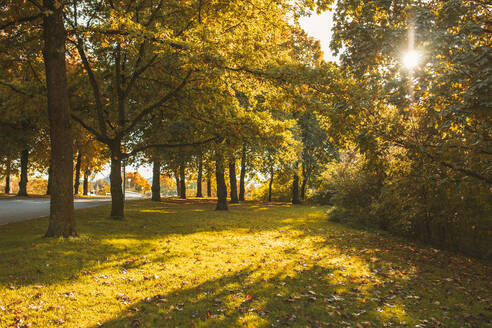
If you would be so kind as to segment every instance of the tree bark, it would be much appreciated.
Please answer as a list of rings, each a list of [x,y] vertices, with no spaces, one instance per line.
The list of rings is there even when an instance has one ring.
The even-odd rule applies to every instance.
[[[303,169],[303,174],[301,186],[300,195],[300,199],[303,200],[305,199],[305,192],[308,180],[309,180],[310,176],[310,169]]]
[[[299,197],[299,177],[297,173],[294,173],[293,179],[292,190],[292,204],[299,204],[301,203]]]
[[[230,199],[231,199],[230,203],[238,203],[237,183],[236,174],[236,163],[235,158],[232,154],[229,159],[229,170],[230,190]]]
[[[27,196],[28,171],[29,152],[26,148],[21,151],[21,158],[20,156],[21,166],[21,171],[20,176],[19,187],[18,196]]]
[[[208,172],[207,177],[207,197],[211,197],[212,196],[211,185],[211,174],[212,173]]]
[[[110,186],[112,202],[111,215],[111,219],[124,219],[124,203],[122,186],[121,167],[121,159],[120,142],[116,142],[111,149],[111,159]]]
[[[199,159],[198,167],[197,184],[197,190],[196,197],[203,197],[202,190],[202,180],[203,168],[202,157],[200,154]]]
[[[84,172],[83,190],[83,195],[87,196],[88,194],[88,179],[90,174],[90,170],[88,169],[87,168]]]
[[[160,172],[161,166],[160,159],[156,156],[154,156],[153,165],[153,175],[152,188],[151,186],[152,192],[152,201],[160,201]]]
[[[269,186],[268,201],[271,202],[272,198],[272,188],[274,177],[274,172],[273,165],[270,169],[270,179]]]
[[[241,161],[240,183],[239,186],[239,201],[244,201],[245,199],[245,184],[246,164],[246,148],[247,147],[243,146]]]
[[[11,163],[10,158],[7,158],[6,169],[5,186],[5,194],[9,194],[10,192],[10,181],[11,167]]]
[[[72,191],[73,173],[73,151],[69,101],[66,78],[65,49],[66,34],[63,19],[63,5],[54,0],[43,0],[43,6],[48,14],[43,15],[43,35],[44,43],[43,54],[45,66],[48,113],[50,125],[50,135],[52,178],[49,225],[45,237],[62,237],[77,236],[73,211],[73,195]]]
[[[176,187],[177,197],[179,197],[181,193],[181,191],[180,193],[181,187],[179,175],[179,168],[176,168],[174,171],[175,179],[176,183]]]
[[[180,166],[180,195],[179,195],[181,199],[186,199],[186,190],[185,171],[185,165],[183,161]]]
[[[228,210],[227,199],[227,189],[225,181],[224,170],[223,156],[219,154],[216,157],[216,166],[217,198],[217,203],[216,210]]]
[[[81,155],[80,151],[79,151],[77,156],[75,172],[74,192],[74,195],[78,195],[79,191],[80,181],[81,160]]]
[[[305,198],[305,191],[307,182],[307,178],[304,177],[301,184],[300,197],[301,200],[304,200]]]
[[[52,183],[52,168],[51,163],[48,169],[48,181],[47,186],[46,195],[51,195]]]

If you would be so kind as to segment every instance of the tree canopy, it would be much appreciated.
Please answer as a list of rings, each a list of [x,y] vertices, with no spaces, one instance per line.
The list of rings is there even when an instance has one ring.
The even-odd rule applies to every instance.
[[[329,203],[356,221],[441,244],[467,244],[464,240],[450,242],[458,233],[481,242],[490,229],[490,199],[492,139],[490,120],[491,95],[490,8],[484,1],[406,1],[216,0],[102,0],[33,1],[6,1],[0,8],[0,63],[1,137],[5,145],[0,150],[0,173],[8,180],[19,172],[19,194],[27,194],[28,177],[34,172],[49,175],[47,192],[55,199],[49,235],[76,235],[75,224],[71,218],[71,197],[62,197],[71,189],[78,195],[81,178],[85,195],[91,175],[110,166],[111,218],[124,218],[124,198],[122,172],[127,165],[139,166],[144,163],[153,165],[152,199],[158,201],[173,188],[179,198],[217,196],[217,209],[227,210],[227,197],[233,203],[245,200],[245,194],[262,199]],[[338,57],[338,62],[325,62],[319,41],[310,37],[299,24],[300,17],[330,9],[334,21],[331,49]],[[160,181],[168,181],[161,190]]]

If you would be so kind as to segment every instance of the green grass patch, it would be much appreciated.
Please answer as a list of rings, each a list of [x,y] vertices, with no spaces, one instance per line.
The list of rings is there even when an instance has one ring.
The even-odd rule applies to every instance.
[[[286,205],[249,202],[230,207],[229,212],[216,212],[212,201],[174,201],[157,202],[135,201],[127,204],[125,221],[108,220],[109,207],[105,206],[76,211],[80,237],[66,240],[41,238],[48,224],[45,218],[0,226],[0,327],[104,327],[395,327],[491,327],[491,265],[430,248],[422,248],[397,238],[351,229],[327,220],[327,207]]]

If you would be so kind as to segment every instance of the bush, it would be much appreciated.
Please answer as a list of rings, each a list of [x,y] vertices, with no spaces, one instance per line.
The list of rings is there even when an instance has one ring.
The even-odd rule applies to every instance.
[[[361,155],[345,156],[341,163],[334,164],[324,173],[313,198],[323,203],[333,204],[336,208],[329,214],[332,220],[360,226],[374,227],[416,239],[439,247],[463,252],[469,255],[492,259],[492,194],[487,186],[465,179],[443,178],[440,168],[427,164],[419,167],[414,162],[401,160],[397,157],[386,158],[385,165],[371,163]]]

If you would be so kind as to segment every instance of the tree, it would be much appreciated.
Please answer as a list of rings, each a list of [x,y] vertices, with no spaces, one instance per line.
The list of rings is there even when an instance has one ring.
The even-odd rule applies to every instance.
[[[90,170],[88,168],[84,170],[83,183],[83,195],[87,196],[88,195],[89,183],[88,178],[89,180]]]
[[[121,174],[121,161],[129,155],[123,151],[122,143],[135,131],[137,127],[148,115],[175,95],[186,83],[190,74],[185,74],[181,79],[175,74],[172,79],[175,84],[164,92],[150,97],[156,86],[149,88],[150,95],[136,91],[136,86],[140,83],[149,83],[138,79],[158,62],[158,56],[154,54],[155,48],[149,40],[137,37],[132,40],[129,33],[132,29],[131,25],[115,29],[117,33],[106,28],[105,22],[122,22],[127,15],[138,11],[140,15],[134,16],[137,24],[156,32],[156,18],[161,14],[162,6],[155,8],[148,4],[148,15],[144,15],[139,6],[110,2],[94,6],[87,4],[83,7],[75,1],[70,13],[69,23],[75,36],[71,41],[74,49],[78,54],[86,74],[86,80],[93,96],[93,106],[77,108],[73,114],[74,119],[90,132],[101,142],[106,144],[111,154],[111,188],[112,202],[111,217],[115,219],[124,218],[124,207]],[[102,19],[96,28],[88,30],[80,21],[80,17],[89,17],[96,13],[101,15]],[[101,77],[105,74],[110,74],[113,79],[106,80]],[[97,65],[93,64],[91,57],[97,58]],[[107,110],[112,110],[111,115],[106,114]],[[109,48],[111,56],[106,56]]]
[[[17,166],[19,167],[21,180],[19,181],[18,196],[28,196],[27,186],[29,178],[29,173],[37,169],[42,169],[42,159],[36,156],[32,156],[38,146],[40,146],[42,138],[38,136],[41,132],[44,121],[40,117],[41,114],[39,110],[33,110],[31,106],[39,105],[38,98],[32,101],[24,101],[22,96],[23,94],[11,89],[0,89],[0,93],[4,98],[2,109],[2,120],[0,120],[0,136],[4,143],[0,152],[0,162],[5,166],[5,177],[9,180],[7,184],[10,193],[10,178],[13,168],[16,172]],[[36,163],[31,160],[35,158],[40,159],[40,163]],[[25,107],[21,110],[16,106],[21,106],[23,102]],[[16,74],[12,74],[11,78],[16,79]],[[27,87],[26,84],[21,87]]]
[[[65,45],[66,35],[63,17],[63,5],[54,0],[43,0],[44,10],[49,13],[43,15],[43,33],[44,45],[43,54],[45,66],[49,119],[50,123],[52,179],[52,191],[49,226],[46,237],[56,237],[61,236],[65,237],[77,235],[75,228],[75,220],[73,215],[72,166],[73,151],[72,146],[72,134],[70,122],[70,111],[66,77],[65,54]]]
[[[75,3],[68,14],[70,29],[73,34],[71,41],[74,61],[80,60],[86,75],[81,86],[89,86],[92,94],[92,104],[75,108],[73,117],[99,140],[107,145],[111,153],[112,165],[112,216],[118,218],[123,216],[120,174],[121,160],[151,145],[142,145],[143,139],[135,138],[153,115],[159,115],[172,120],[176,114],[176,103],[186,100],[184,109],[199,113],[206,107],[228,114],[225,104],[217,106],[217,102],[228,90],[231,82],[237,82],[252,89],[263,84],[266,75],[258,72],[283,64],[287,54],[284,44],[285,34],[289,26],[287,18],[292,8],[287,1],[273,5],[263,0],[254,0],[254,5],[243,6],[243,1],[237,0],[225,3],[190,1],[185,3],[161,2],[158,7],[144,1],[138,4],[112,1],[86,4],[82,7]],[[234,134],[226,124],[219,133],[212,133],[211,138]],[[127,139],[132,139],[133,147],[129,153],[122,151],[122,143],[126,143]],[[84,26],[81,22],[96,15],[99,19],[90,27]],[[215,114],[192,118],[202,123]],[[211,122],[209,130],[215,130],[216,122]],[[185,93],[195,96],[194,98],[184,98]],[[206,95],[202,90],[213,91]],[[269,31],[268,37],[264,33],[265,29]],[[170,17],[163,21],[160,17]]]
[[[292,204],[299,204],[301,203],[299,195],[299,177],[296,171],[293,176],[292,189]]]
[[[80,180],[81,162],[81,156],[80,149],[77,154],[77,158],[75,168],[75,174],[74,191],[74,195],[78,195],[79,191]]]
[[[217,196],[218,200],[217,201],[216,210],[228,210],[227,199],[227,187],[225,182],[224,171],[224,159],[222,154],[220,150],[216,150],[215,165],[216,169],[215,169],[217,185]]]
[[[10,192],[10,179],[12,172],[12,163],[10,157],[6,157],[4,162],[5,168],[5,169],[3,173],[5,177],[5,186],[4,193],[8,195]]]
[[[18,196],[27,196],[28,170],[29,149],[24,149],[21,151],[20,158],[20,172],[21,172],[19,184],[19,189]]]
[[[178,156],[179,156],[179,176],[180,190],[179,197],[182,199],[186,199],[186,178],[185,169],[186,163],[184,157],[184,155],[181,151]]]
[[[230,203],[237,203],[239,202],[238,197],[237,190],[237,186],[236,165],[236,161],[233,153],[229,157],[229,162],[228,160],[229,168],[230,189]]]
[[[268,201],[271,202],[272,200],[272,190],[274,178],[274,169],[273,164],[270,169],[270,176],[268,192]]]
[[[243,143],[243,146],[241,154],[240,175],[239,196],[239,201],[244,201],[245,199],[245,187],[246,167],[246,147]]]
[[[160,196],[161,190],[160,185],[161,165],[160,159],[157,154],[155,154],[153,160],[153,174],[152,179],[153,177],[152,184],[152,200],[155,201],[160,201],[161,195]]]
[[[197,183],[197,190],[196,197],[200,197],[199,198],[203,197],[202,190],[202,184],[203,166],[203,161],[202,154],[200,153],[197,158],[198,162],[198,166]]]
[[[62,236],[67,237],[76,234],[73,215],[72,178],[72,141],[70,129],[69,104],[66,83],[65,48],[65,29],[63,17],[64,5],[56,1],[44,1],[42,5],[35,3],[21,3],[13,1],[6,1],[2,8],[4,14],[0,22],[2,33],[0,40],[13,46],[12,51],[7,57],[18,58],[18,63],[23,63],[28,70],[24,70],[18,66],[9,74],[13,79],[9,81],[3,81],[2,85],[6,86],[12,91],[20,95],[31,104],[40,100],[47,101],[53,175],[52,180],[53,195],[50,210],[50,223],[46,236]],[[40,39],[44,42],[42,54],[46,78],[46,90],[44,84],[37,72],[41,49],[38,42],[32,42]],[[13,76],[22,72],[29,72],[32,77],[27,79]],[[43,35],[38,35],[41,30]]]
[[[128,182],[128,188],[136,190],[137,192],[144,193],[151,191],[151,187],[150,183],[137,172],[129,172],[126,174],[126,178]]]
[[[341,96],[332,98],[320,96],[330,105],[318,111],[327,129],[328,136],[344,156],[342,162],[324,176],[327,181],[324,187],[332,188],[335,204],[354,213],[365,213],[365,218],[359,218],[362,224],[371,224],[445,247],[466,249],[470,253],[481,247],[486,250],[483,230],[471,228],[490,226],[490,221],[485,213],[490,212],[491,156],[492,143],[490,125],[489,101],[484,95],[490,94],[490,33],[485,26],[490,10],[482,1],[362,1],[338,1],[334,16],[335,24],[332,48],[340,54],[341,66],[340,74],[335,83]],[[418,53],[418,63],[414,66],[405,66],[402,59],[409,53]],[[347,190],[361,190],[352,194]]]
[[[208,173],[207,176],[207,197],[212,197],[212,188],[211,177],[211,173]]]
[[[297,123],[300,129],[302,147],[301,162],[302,168],[301,173],[302,180],[300,186],[300,199],[304,201],[306,194],[306,187],[311,179],[320,175],[324,168],[325,164],[330,162],[333,159],[337,158],[337,153],[333,146],[329,140],[326,130],[322,128],[318,117],[314,111],[308,109],[298,117]]]

